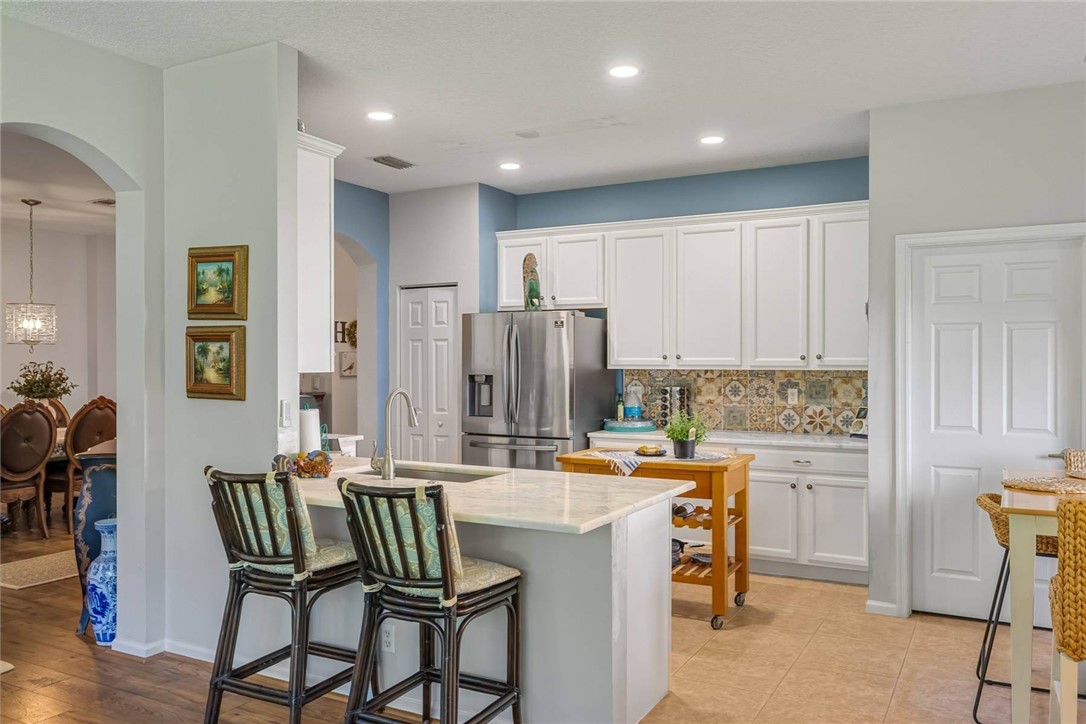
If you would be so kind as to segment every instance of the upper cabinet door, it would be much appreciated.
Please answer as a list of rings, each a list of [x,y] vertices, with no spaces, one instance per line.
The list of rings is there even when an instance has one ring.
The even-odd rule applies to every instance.
[[[549,267],[548,250],[548,240],[545,236],[526,239],[503,239],[498,242],[498,308],[524,310],[524,262],[527,254],[534,254],[536,260],[541,292],[545,301],[549,300],[550,293],[548,271]]]
[[[298,341],[298,372],[303,373],[326,373],[334,370],[334,160],[344,149],[340,146],[299,132],[297,158],[297,209]]]
[[[679,228],[676,233],[675,310],[675,366],[702,369],[742,366],[742,223],[723,223]]]
[[[745,264],[744,344],[748,368],[804,368],[808,366],[808,221],[806,217],[746,222],[744,230]]]
[[[866,310],[868,295],[868,214],[863,212],[816,216],[812,220],[811,301],[811,317],[814,360],[814,367],[866,368],[868,363],[868,324]]]
[[[549,288],[546,297],[550,307],[571,307],[575,308],[602,307],[606,305],[603,235],[598,233],[556,236],[551,238],[551,270]]]
[[[647,229],[606,234],[606,253],[609,284],[608,339],[610,368],[657,368],[670,366],[670,344],[672,304],[670,283],[674,229]]]

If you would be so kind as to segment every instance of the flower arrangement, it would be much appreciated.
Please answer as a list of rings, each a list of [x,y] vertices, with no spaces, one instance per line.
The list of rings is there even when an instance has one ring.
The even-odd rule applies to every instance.
[[[332,467],[331,457],[328,453],[316,450],[309,453],[299,453],[294,459],[290,461],[291,471],[300,478],[325,478],[331,473]]]
[[[24,364],[21,368],[19,376],[10,384],[8,388],[23,398],[39,400],[48,399],[60,399],[70,394],[77,385],[71,382],[64,367],[55,367],[51,361],[43,363],[31,362]]]
[[[665,434],[671,441],[685,441],[690,439],[690,431],[694,430],[694,440],[696,444],[700,444],[705,440],[709,430],[701,421],[697,414],[691,415],[684,410],[680,410],[670,417],[669,423],[665,429]]]

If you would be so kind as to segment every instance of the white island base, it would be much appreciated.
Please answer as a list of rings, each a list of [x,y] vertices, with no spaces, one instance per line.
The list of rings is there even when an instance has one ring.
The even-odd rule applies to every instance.
[[[685,482],[532,471],[506,471],[500,476],[467,483],[445,483],[463,554],[514,566],[522,572],[521,665],[524,721],[539,724],[637,722],[666,695],[669,683],[671,587],[670,576],[671,498],[692,486]],[[506,674],[506,613],[500,609],[472,622],[462,641],[461,671],[501,678]],[[354,646],[360,625],[363,596],[360,585],[332,593],[315,608],[313,639]],[[317,537],[349,540],[342,503],[331,480],[301,482]],[[394,625],[394,652],[380,652],[380,686],[395,684],[418,668],[418,625],[398,620]],[[459,721],[467,720],[493,699],[461,688]],[[339,669],[340,663],[310,658],[310,682]],[[421,712],[421,690],[415,690],[390,706],[412,712]],[[388,484],[373,478],[344,471],[348,477],[370,484]],[[394,480],[395,485],[418,485],[420,480]]]

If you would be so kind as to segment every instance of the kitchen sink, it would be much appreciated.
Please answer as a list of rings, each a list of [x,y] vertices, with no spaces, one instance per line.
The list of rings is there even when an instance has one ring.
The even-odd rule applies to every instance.
[[[471,482],[496,476],[502,474],[498,472],[483,472],[475,473],[435,470],[426,470],[396,467],[396,478],[403,478],[442,482],[459,483]],[[371,470],[360,474],[369,476],[380,477],[380,471]]]

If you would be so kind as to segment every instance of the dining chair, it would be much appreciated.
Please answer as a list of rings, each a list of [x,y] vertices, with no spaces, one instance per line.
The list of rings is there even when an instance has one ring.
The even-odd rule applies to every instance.
[[[32,400],[27,400],[15,406],[0,418],[0,502],[9,503],[15,502],[24,503],[36,499],[38,520],[43,539],[49,537],[44,507],[44,487],[46,466],[56,444],[57,432],[56,420],[46,406]],[[11,514],[13,524],[17,516]]]
[[[1078,666],[1086,659],[1086,500],[1064,499],[1057,503],[1058,538],[1058,573],[1050,580],[1049,593],[1053,631],[1052,667],[1049,724],[1075,724],[1077,717]]]
[[[422,720],[431,721],[431,687],[440,685],[439,721],[443,724],[456,724],[460,688],[496,697],[469,720],[474,723],[488,722],[509,708],[514,724],[521,722],[520,657],[520,570],[499,563],[461,556],[442,486],[435,484],[410,488],[370,486],[340,478],[339,487],[346,508],[348,527],[361,568],[365,600],[363,627],[344,722],[397,722],[380,711],[418,686],[422,687]],[[462,638],[469,624],[481,616],[504,608],[507,618],[505,680],[460,672]],[[386,619],[396,619],[419,624],[419,670],[380,692],[367,693],[375,671],[381,626]],[[440,666],[435,662],[434,641],[440,642],[442,658]]]
[[[83,405],[71,420],[65,435],[64,450],[67,460],[67,465],[54,467],[47,471],[45,486],[47,516],[51,506],[50,496],[57,492],[64,492],[66,522],[69,534],[73,532],[73,501],[82,483],[82,464],[76,456],[96,445],[117,438],[117,408],[114,400],[101,396]]]

